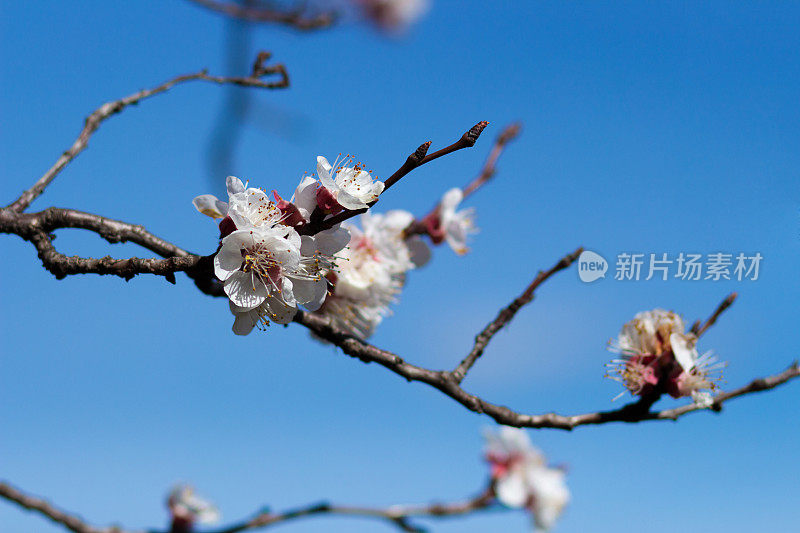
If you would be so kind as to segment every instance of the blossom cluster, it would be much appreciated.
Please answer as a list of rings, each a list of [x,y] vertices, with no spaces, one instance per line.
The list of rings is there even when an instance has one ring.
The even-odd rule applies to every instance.
[[[362,217],[362,229],[345,221],[313,234],[303,230],[341,212],[369,209],[383,191],[384,184],[350,159],[332,164],[319,155],[316,168],[317,177],[305,176],[287,202],[274,190],[272,200],[263,189],[248,187],[233,175],[226,179],[228,202],[209,194],[196,197],[192,202],[199,212],[219,220],[221,245],[214,258],[214,274],[221,280],[235,318],[232,330],[239,335],[248,335],[256,326],[262,329],[272,323],[289,324],[300,306],[310,311],[323,314],[342,330],[362,338],[368,337],[387,314],[404,284],[406,272],[427,262],[431,251],[418,235],[406,234],[416,219],[409,212],[397,210],[380,215],[367,212]],[[460,189],[452,189],[445,194],[438,208],[423,220],[422,226],[435,245],[446,241],[457,253],[465,253],[467,235],[473,231],[472,210],[456,211],[463,196]]]
[[[718,363],[710,353],[699,355],[696,347],[697,337],[691,333],[685,333],[683,319],[674,312],[660,309],[638,313],[631,322],[624,325],[617,339],[609,343],[609,349],[621,355],[606,366],[610,369],[607,376],[622,383],[631,394],[637,396],[654,396],[665,392],[675,398],[691,396],[696,404],[708,407],[712,402],[710,391],[715,391],[724,363]]]
[[[532,445],[527,433],[521,429],[503,426],[499,431],[486,430],[485,435],[486,442],[485,457],[489,464],[495,493],[499,502],[510,508],[524,508],[531,513],[535,529],[541,531],[550,530],[559,518],[570,499],[570,493],[566,485],[564,468],[548,466],[542,453]]]
[[[263,189],[247,188],[237,177],[227,177],[228,202],[222,202],[212,195],[197,196],[192,202],[201,213],[220,219],[221,246],[214,258],[215,275],[223,282],[235,319],[233,329],[236,334],[247,335],[255,326],[266,326],[271,322],[285,324],[290,322],[301,305],[311,311],[321,308],[328,291],[326,273],[336,267],[335,255],[347,245],[351,235],[338,224],[313,236],[299,234],[297,230],[310,222],[312,214],[332,215],[346,209],[361,209],[377,199],[384,186],[358,165],[350,167],[343,164],[334,169],[325,158],[319,156],[317,164],[318,181],[311,177],[304,177],[290,201],[283,200],[274,190],[274,203]]]

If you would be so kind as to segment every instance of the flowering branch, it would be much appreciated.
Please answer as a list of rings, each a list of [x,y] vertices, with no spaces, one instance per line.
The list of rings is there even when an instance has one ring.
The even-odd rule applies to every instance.
[[[431,154],[426,154],[432,142],[427,142],[419,146],[406,160],[401,167],[390,176],[384,183],[384,191],[392,186],[413,170],[433,160],[461,149],[474,146],[478,138],[489,123],[485,121],[481,121],[468,130],[454,143]],[[301,235],[312,235],[331,228],[340,223],[357,215],[365,213],[368,209],[347,209],[338,214],[322,220],[312,214],[312,222],[305,227],[298,230]],[[369,203],[370,208],[375,205],[376,201]]]
[[[195,80],[252,87],[275,88],[288,86],[288,78],[282,65],[267,66],[269,54],[263,53],[257,57],[251,76],[244,78],[211,77],[204,71],[174,78],[152,89],[144,90],[100,107],[88,117],[83,130],[73,145],[42,178],[8,207],[0,209],[0,233],[16,234],[34,245],[44,266],[59,279],[75,274],[88,273],[119,276],[127,280],[141,273],[160,275],[174,284],[176,272],[185,272],[202,292],[214,296],[225,296],[220,282],[215,278],[210,256],[194,255],[146,231],[143,227],[75,210],[52,208],[36,213],[23,212],[65,166],[87,146],[89,138],[107,118],[144,99],[166,91],[176,84]],[[500,424],[519,427],[571,429],[578,426],[620,421],[633,422],[648,420],[674,419],[702,407],[696,404],[654,413],[650,408],[661,395],[650,395],[616,410],[568,416],[554,414],[526,415],[486,401],[462,389],[460,384],[495,334],[511,320],[520,308],[531,301],[535,290],[552,275],[570,266],[580,253],[580,249],[563,258],[549,270],[540,273],[519,297],[508,306],[477,336],[472,350],[453,371],[430,370],[410,364],[398,356],[355,337],[333,325],[327,317],[300,311],[292,318],[317,335],[341,348],[345,353],[366,363],[375,362],[410,381],[419,381],[435,388],[475,412],[488,415]],[[92,258],[70,257],[58,252],[53,245],[52,231],[63,228],[81,228],[98,234],[109,242],[133,242],[159,255],[162,258]],[[444,155],[472,146],[488,123],[480,122],[461,136],[458,141],[432,154],[427,153],[431,143],[421,145],[385,183],[388,188],[415,168]],[[710,400],[712,409],[719,410],[724,402],[739,396],[776,387],[798,376],[798,366],[794,365],[783,373],[754,381],[748,385],[729,393],[719,393]],[[480,175],[464,190],[471,193],[491,178],[498,158],[504,147],[520,130],[513,124],[500,134]],[[351,208],[325,220],[310,223],[301,228],[304,233],[313,235],[363,211]],[[734,301],[736,294],[731,294],[704,323],[698,322],[691,330],[698,336],[702,335]],[[259,79],[266,74],[279,74],[280,81],[266,82]]]
[[[262,6],[244,6],[232,3],[214,0],[188,0],[198,5],[226,16],[251,22],[258,23],[268,22],[282,24],[303,31],[307,31],[329,27],[335,22],[337,15],[333,12],[326,12],[313,15],[306,15],[302,6],[295,9],[283,11],[277,8]]]
[[[112,274],[128,279],[139,273],[162,275],[174,283],[174,272],[183,271],[192,278],[201,291],[212,296],[225,296],[220,283],[214,279],[209,258],[192,254],[149,233],[142,227],[77,211],[52,208],[38,213],[24,214],[13,213],[8,209],[0,210],[0,231],[17,234],[34,244],[45,267],[59,278],[72,274],[85,273]],[[435,388],[475,412],[487,415],[501,424],[517,427],[571,429],[584,425],[594,425],[612,422],[639,422],[649,420],[672,420],[701,408],[696,404],[655,412],[649,410],[657,398],[648,397],[626,405],[616,410],[568,416],[554,414],[526,415],[489,402],[462,389],[460,383],[494,334],[501,329],[532,296],[536,288],[553,274],[568,267],[580,252],[576,251],[564,257],[552,269],[540,273],[522,295],[500,313],[477,338],[474,348],[454,371],[430,370],[407,362],[392,352],[380,349],[337,328],[325,317],[301,311],[293,319],[317,335],[342,349],[344,353],[367,363],[375,362],[410,381],[419,381]],[[133,242],[167,258],[162,260],[133,258],[127,259],[87,259],[65,256],[55,251],[49,231],[66,227],[87,229],[100,235],[110,242]],[[712,409],[718,411],[724,402],[743,395],[774,388],[800,376],[796,363],[778,375],[757,379],[743,387],[727,393],[720,393],[713,397]],[[730,295],[717,309],[698,331],[705,332],[736,296]]]
[[[174,272],[185,271],[201,291],[211,296],[225,296],[220,283],[214,279],[209,258],[191,254],[147,232],[143,227],[72,210],[51,208],[38,213],[16,214],[7,209],[0,211],[0,231],[17,234],[34,243],[45,267],[58,277],[80,273],[114,274],[127,279],[140,272],[161,275],[174,283]],[[653,413],[650,408],[657,398],[648,397],[626,405],[616,410],[568,416],[554,414],[526,415],[489,402],[462,389],[460,383],[494,334],[502,328],[529,299],[537,287],[553,274],[568,267],[580,252],[576,251],[564,257],[552,269],[540,273],[522,295],[500,313],[477,338],[474,348],[454,371],[430,370],[407,362],[392,352],[380,349],[337,328],[325,317],[301,311],[293,319],[317,335],[342,349],[344,353],[367,363],[375,362],[410,381],[418,381],[433,387],[475,412],[485,414],[501,424],[517,427],[571,429],[584,425],[594,425],[612,422],[637,422],[649,420],[672,420],[701,408],[695,404]],[[86,229],[100,235],[110,242],[133,242],[161,255],[167,259],[86,259],[64,256],[53,249],[49,230],[68,227]],[[724,402],[743,395],[777,387],[799,376],[800,372],[796,364],[778,375],[757,379],[743,387],[727,393],[722,392],[713,397],[712,409],[718,411]],[[714,312],[700,331],[704,332],[730,304],[735,296],[731,294]]]
[[[411,518],[418,517],[437,518],[468,515],[491,507],[495,502],[495,491],[494,482],[490,481],[480,493],[468,500],[422,505],[394,505],[382,508],[334,505],[326,502],[309,505],[278,513],[263,510],[254,517],[226,527],[211,531],[211,533],[238,533],[244,531],[267,528],[282,523],[317,515],[357,516],[385,521],[405,532],[420,533],[426,531],[410,522]],[[7,483],[0,482],[0,497],[27,509],[32,510],[76,533],[133,533],[119,527],[96,528],[76,516],[62,511],[46,501],[26,494]]]
[[[89,115],[81,132],[71,147],[61,155],[54,165],[29,189],[23,192],[21,196],[6,208],[18,213],[23,212],[30,204],[76,156],[88,146],[89,139],[105,120],[130,106],[148,98],[167,91],[177,84],[198,80],[218,84],[231,84],[246,87],[251,87],[268,89],[285,88],[289,85],[288,74],[283,64],[265,66],[264,62],[271,56],[261,53],[254,69],[253,75],[246,77],[225,77],[208,75],[206,70],[175,77],[153,88],[142,90],[118,100],[104,104]],[[259,78],[275,74],[280,78],[276,81],[264,81]]]
[[[505,308],[501,310],[495,319],[491,322],[476,336],[474,345],[471,351],[451,373],[453,379],[457,384],[461,383],[495,334],[512,320],[521,307],[533,301],[535,289],[554,274],[569,267],[583,253],[583,247],[578,249],[562,258],[552,267],[546,271],[540,271],[532,282],[519,297],[514,300]]]
[[[651,420],[675,420],[679,417],[702,408],[696,404],[660,411],[650,411],[651,406],[658,398],[646,397],[615,410],[573,415],[562,415],[551,413],[536,415],[523,414],[506,407],[491,403],[464,390],[460,385],[458,370],[448,371],[431,370],[411,364],[394,353],[378,348],[331,325],[328,319],[300,311],[294,320],[311,330],[318,336],[341,348],[344,353],[367,363],[375,362],[408,380],[425,383],[450,397],[471,411],[489,416],[499,424],[516,427],[547,428],[570,430],[579,426],[621,422],[634,423]],[[727,393],[722,392],[712,397],[712,410],[719,411],[723,403],[746,394],[772,389],[800,376],[800,368],[794,363],[786,370],[776,375],[755,379],[748,385]],[[567,260],[568,256],[559,262]]]

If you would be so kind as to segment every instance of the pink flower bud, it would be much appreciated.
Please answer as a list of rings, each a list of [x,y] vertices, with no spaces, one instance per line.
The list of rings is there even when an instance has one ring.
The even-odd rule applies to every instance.
[[[237,229],[235,224],[229,215],[221,220],[219,224],[220,232],[220,240],[232,233]]]
[[[299,210],[294,204],[281,198],[276,190],[272,191],[276,201],[276,206],[282,213],[281,223],[288,226],[295,227],[302,225],[306,222]]]
[[[441,244],[445,239],[446,234],[442,227],[441,219],[439,215],[439,211],[438,209],[426,217],[421,221],[431,239],[434,244]]]
[[[317,204],[321,210],[328,214],[336,214],[342,211],[343,207],[338,202],[331,192],[326,187],[320,187],[317,191]]]

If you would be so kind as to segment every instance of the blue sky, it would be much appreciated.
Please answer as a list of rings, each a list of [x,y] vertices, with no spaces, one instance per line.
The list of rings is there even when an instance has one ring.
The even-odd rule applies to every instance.
[[[434,2],[431,12],[402,39],[388,39],[355,22],[309,35],[274,27],[254,29],[249,50],[269,49],[290,70],[290,90],[250,93],[251,113],[236,142],[229,170],[211,177],[208,162],[218,111],[231,93],[211,85],[184,85],[109,120],[32,208],[72,207],[146,225],[149,230],[194,252],[213,252],[217,229],[190,205],[194,195],[221,191],[226,172],[288,195],[319,154],[354,153],[384,179],[424,140],[444,147],[479,119],[492,122],[477,145],[417,169],[382,198],[379,209],[404,208],[421,215],[449,188],[474,177],[502,125],[521,120],[525,131],[501,159],[497,180],[470,199],[481,229],[465,258],[441,247],[429,267],[413,273],[394,316],[382,325],[373,341],[424,367],[451,368],[468,352],[473,336],[536,275],[579,244],[613,259],[617,253],[760,252],[764,258],[758,281],[579,281],[575,269],[557,275],[493,342],[464,384],[468,390],[522,411],[574,413],[610,408],[619,388],[603,377],[607,341],[638,311],[660,306],[680,312],[688,321],[707,316],[727,293],[738,290],[740,300],[699,343],[728,361],[726,388],[781,370],[797,357],[800,130],[800,6],[787,2]],[[235,521],[267,504],[276,510],[321,500],[370,506],[455,499],[473,494],[485,480],[480,430],[491,423],[440,394],[309,340],[299,326],[234,338],[227,304],[199,294],[183,276],[174,287],[159,278],[118,279],[76,276],[59,282],[41,268],[31,245],[9,236],[1,237],[0,476],[96,523],[152,528],[166,524],[163,495],[174,482],[190,481]],[[797,384],[730,403],[720,416],[700,412],[677,422],[585,427],[572,432],[532,431],[531,438],[556,463],[568,463],[573,500],[556,531],[695,530],[711,532],[782,529],[800,520],[796,499],[800,429],[793,416],[800,406]],[[98,105],[200,67],[224,73],[228,22],[181,0],[141,1],[6,3],[0,6],[2,99],[0,136],[1,196],[6,204],[39,177],[74,140],[86,115]],[[511,511],[431,523],[435,531],[526,531],[527,517]],[[67,255],[146,254],[75,231],[61,231],[55,244]],[[287,531],[389,532],[387,525],[358,519],[317,518],[284,526]],[[0,516],[3,531],[60,531],[48,523],[2,502]]]

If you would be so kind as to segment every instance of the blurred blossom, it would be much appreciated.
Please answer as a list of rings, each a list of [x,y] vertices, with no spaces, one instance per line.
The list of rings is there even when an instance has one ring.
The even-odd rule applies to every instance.
[[[485,455],[491,469],[491,476],[495,484],[495,493],[498,501],[509,508],[526,508],[532,515],[535,530],[544,531],[552,528],[570,499],[570,493],[566,485],[564,469],[548,467],[542,453],[532,445],[526,432],[521,429],[504,426],[497,431],[487,429],[484,434],[486,440]]]
[[[206,524],[212,524],[218,522],[221,516],[216,506],[208,501],[197,496],[191,486],[184,485],[174,487],[168,496],[167,503],[172,519],[171,533],[186,533],[191,532],[195,523]]]
[[[389,31],[402,31],[422,17],[429,10],[429,0],[352,0],[365,17],[381,29]]]
[[[466,245],[468,235],[477,231],[474,224],[474,208],[464,209],[460,211],[455,211],[463,198],[463,191],[458,188],[452,188],[445,193],[438,206],[424,221],[427,232],[435,244],[439,244],[444,241],[459,255],[463,255],[469,251]]]
[[[620,358],[610,361],[607,376],[623,384],[627,391],[636,396],[648,396],[665,392],[676,398],[690,395],[695,402],[704,407],[711,406],[710,394],[704,390],[716,390],[723,363],[719,363],[709,353],[699,356],[696,347],[697,337],[691,333],[684,333],[684,320],[674,312],[660,309],[638,313],[631,322],[624,325],[616,341],[609,342],[609,350],[620,354]]]

